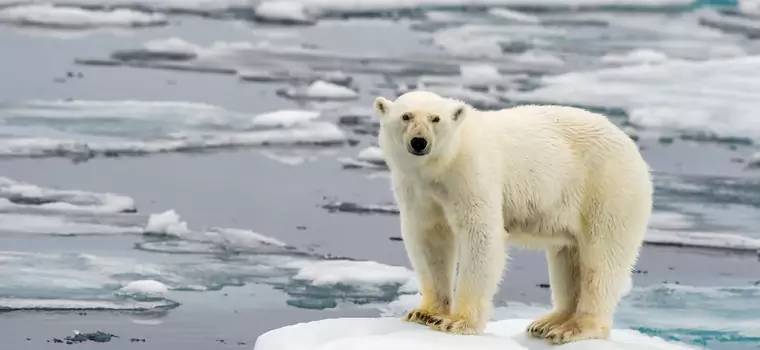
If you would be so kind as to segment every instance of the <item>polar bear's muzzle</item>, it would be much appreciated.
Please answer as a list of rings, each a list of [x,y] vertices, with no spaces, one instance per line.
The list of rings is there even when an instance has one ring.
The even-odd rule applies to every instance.
[[[425,138],[421,137],[415,137],[410,140],[407,146],[408,152],[414,155],[421,156],[428,154],[430,150],[429,143]]]

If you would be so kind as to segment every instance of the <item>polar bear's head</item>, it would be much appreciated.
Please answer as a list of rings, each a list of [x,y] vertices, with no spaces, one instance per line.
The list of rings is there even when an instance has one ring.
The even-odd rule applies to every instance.
[[[410,155],[423,156],[430,154],[435,154],[447,148],[449,139],[456,133],[458,127],[468,114],[470,107],[464,102],[442,97],[434,93],[425,91],[412,91],[399,96],[394,102],[382,97],[376,97],[374,104],[375,111],[380,116],[382,136],[395,146],[407,150]]]

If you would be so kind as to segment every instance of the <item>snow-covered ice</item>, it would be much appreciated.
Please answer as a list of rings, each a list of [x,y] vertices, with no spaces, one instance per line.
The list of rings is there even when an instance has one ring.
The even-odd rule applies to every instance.
[[[296,324],[272,330],[259,336],[253,350],[372,350],[376,349],[413,350],[469,349],[490,350],[547,350],[551,349],[596,350],[692,350],[697,349],[680,343],[670,342],[662,339],[645,335],[633,330],[616,329],[612,331],[610,340],[590,340],[562,345],[551,345],[547,341],[531,338],[525,333],[525,329],[532,319],[510,319],[490,322],[486,328],[486,334],[481,336],[457,336],[431,330],[426,326],[407,322],[395,318],[348,318],[328,319]]]
[[[20,25],[75,29],[81,29],[99,27],[140,27],[165,25],[169,22],[164,14],[140,12],[128,9],[102,10],[91,10],[79,8],[54,6],[50,4],[41,4],[37,5],[24,5],[0,8],[0,23]]]

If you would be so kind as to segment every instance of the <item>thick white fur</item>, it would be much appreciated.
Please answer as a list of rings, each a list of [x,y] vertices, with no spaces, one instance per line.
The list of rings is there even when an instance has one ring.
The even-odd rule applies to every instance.
[[[604,116],[577,108],[558,106],[525,106],[493,111],[478,110],[460,101],[444,98],[430,92],[411,91],[392,101],[379,97],[375,100],[375,108],[381,119],[379,143],[391,171],[393,191],[400,209],[401,229],[408,255],[420,282],[423,299],[421,306],[405,315],[405,319],[426,324],[440,331],[462,334],[480,334],[491,315],[493,297],[500,283],[506,259],[506,242],[546,250],[554,310],[531,324],[527,332],[555,343],[608,337],[614,311],[637,258],[652,209],[652,185],[649,169],[632,140]],[[411,137],[423,137],[429,142],[429,153],[421,156],[408,152]]]

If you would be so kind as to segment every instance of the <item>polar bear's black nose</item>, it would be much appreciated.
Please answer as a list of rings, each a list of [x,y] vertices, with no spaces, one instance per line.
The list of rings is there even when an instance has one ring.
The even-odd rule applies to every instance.
[[[425,150],[427,146],[427,142],[424,138],[416,137],[411,139],[410,144],[411,148],[415,151],[417,152],[421,152]]]

